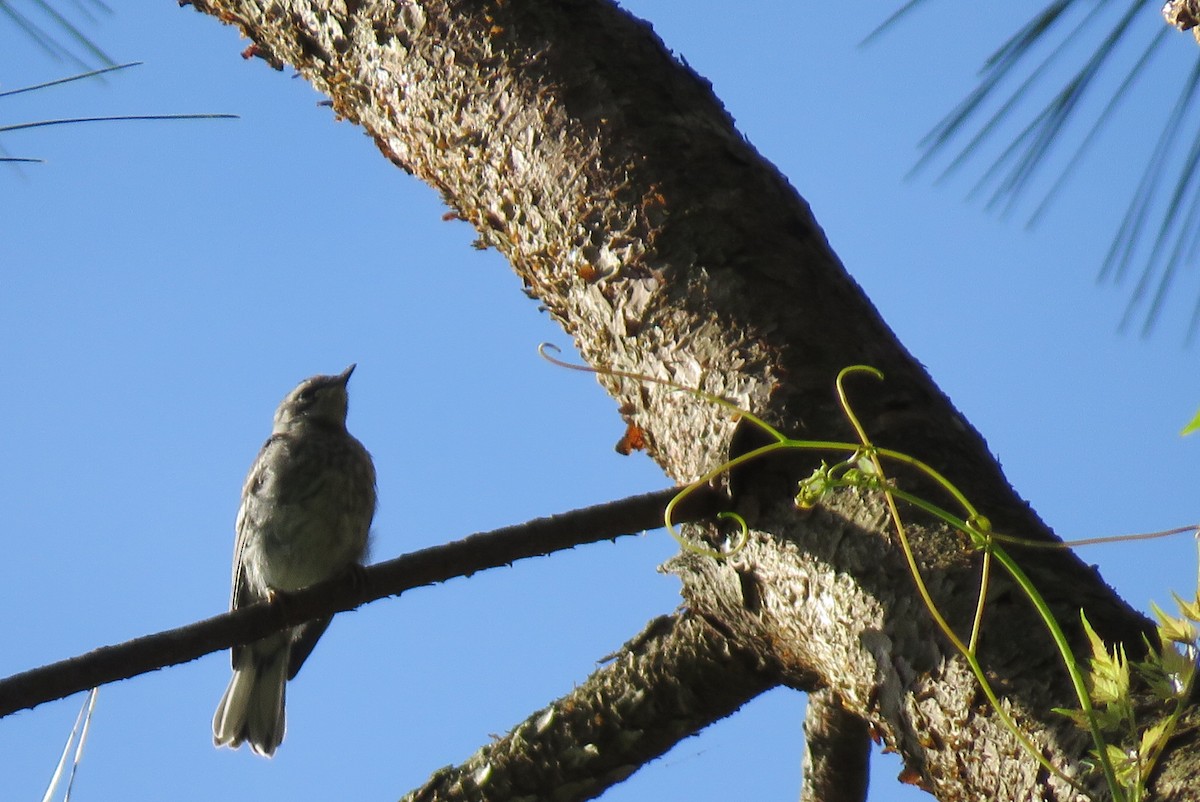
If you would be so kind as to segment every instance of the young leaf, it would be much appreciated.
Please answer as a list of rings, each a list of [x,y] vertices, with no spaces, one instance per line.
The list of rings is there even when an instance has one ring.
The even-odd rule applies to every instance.
[[[1098,705],[1121,704],[1129,698],[1130,674],[1123,647],[1110,652],[1081,612],[1081,616],[1092,650],[1091,670],[1090,675],[1092,700]]]
[[[1183,618],[1178,618],[1165,613],[1157,604],[1152,602],[1150,607],[1159,621],[1159,636],[1164,643],[1171,642],[1186,644],[1194,643],[1198,635],[1196,627],[1189,621]],[[1186,610],[1185,603],[1180,600],[1180,606]]]
[[[1172,593],[1183,615],[1191,621],[1196,622],[1200,622],[1200,595],[1196,596],[1190,601],[1184,599],[1177,594]]]

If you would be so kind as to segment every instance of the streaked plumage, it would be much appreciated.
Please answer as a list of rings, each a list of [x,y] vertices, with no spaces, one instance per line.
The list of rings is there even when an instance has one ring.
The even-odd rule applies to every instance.
[[[294,591],[334,576],[363,560],[376,501],[374,468],[367,450],[346,430],[347,382],[355,366],[336,376],[316,376],[304,381],[283,400],[275,414],[273,430],[246,477],[236,523],[237,536],[234,555],[231,610],[267,599],[272,593]],[[232,650],[233,676],[213,718],[214,744],[236,748],[246,741],[255,753],[271,756],[284,738],[286,682],[295,676],[331,619],[310,622]]]

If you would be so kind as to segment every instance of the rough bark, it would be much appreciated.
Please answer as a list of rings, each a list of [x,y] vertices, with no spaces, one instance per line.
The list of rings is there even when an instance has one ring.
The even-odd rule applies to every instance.
[[[1200,29],[1196,29],[1200,21],[1200,2],[1196,0],[1168,0],[1161,9],[1166,23],[1182,31],[1192,30],[1194,36],[1200,43]]]
[[[755,655],[735,648],[719,629],[692,613],[657,618],[579,688],[532,715],[502,738],[482,748],[462,765],[437,771],[426,784],[403,797],[406,802],[445,802],[449,800],[552,800],[556,802],[590,799],[635,772],[642,763],[667,751],[670,747],[775,685],[772,672]]]
[[[648,26],[601,0],[198,0],[195,7],[239,26],[254,42],[253,51],[275,65],[292,64],[332,101],[339,114],[364,126],[389,159],[438,188],[457,214],[477,227],[481,243],[501,250],[526,287],[562,325],[591,363],[668,379],[731,399],[798,438],[853,440],[830,388],[845,365],[868,363],[886,373],[886,382],[853,381],[851,389],[860,417],[876,443],[916,455],[953,479],[1000,530],[1042,540],[1055,537],[1009,486],[981,439],[898,342],[834,255],[803,199],[742,137],[703,79],[672,57]],[[672,562],[690,609],[720,626],[733,643],[797,688],[827,687],[906,763],[906,777],[945,799],[1070,799],[1076,792],[1029,759],[979,694],[966,665],[934,627],[917,597],[878,494],[843,490],[805,517],[790,506],[793,483],[817,457],[752,465],[736,477],[736,503],[755,526],[748,548],[726,561],[685,553]],[[1001,579],[992,587],[980,657],[1013,718],[1053,763],[1074,774],[1089,743],[1051,708],[1074,704],[1057,656],[1020,594]],[[602,381],[669,476],[687,482],[726,459],[735,425],[727,413],[697,398],[644,382],[607,378]],[[1102,636],[1138,653],[1146,622],[1114,595],[1094,571],[1065,551],[1043,551],[1022,561],[1076,642],[1080,607]],[[910,534],[932,593],[961,633],[967,626],[978,585],[978,561],[947,528],[914,515]],[[903,474],[900,483],[919,493],[929,490]]]

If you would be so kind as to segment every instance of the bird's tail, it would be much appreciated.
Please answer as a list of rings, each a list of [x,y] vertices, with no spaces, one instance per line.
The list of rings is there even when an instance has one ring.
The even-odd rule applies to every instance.
[[[236,748],[246,741],[255,753],[268,757],[272,756],[282,741],[285,728],[285,697],[289,648],[264,650],[254,649],[261,644],[254,644],[247,648],[245,665],[235,668],[232,678],[216,710],[213,720],[213,739],[215,745]]]

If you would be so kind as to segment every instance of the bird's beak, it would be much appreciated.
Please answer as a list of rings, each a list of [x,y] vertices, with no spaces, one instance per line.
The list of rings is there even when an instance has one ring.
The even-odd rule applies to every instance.
[[[343,386],[347,384],[350,377],[356,367],[356,363],[349,366],[340,374],[337,377],[340,382]]]

